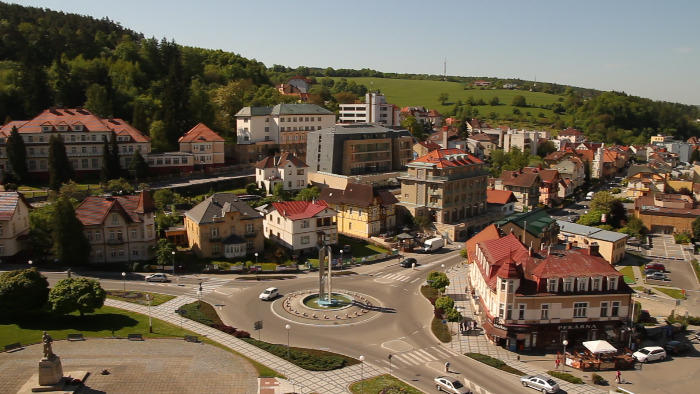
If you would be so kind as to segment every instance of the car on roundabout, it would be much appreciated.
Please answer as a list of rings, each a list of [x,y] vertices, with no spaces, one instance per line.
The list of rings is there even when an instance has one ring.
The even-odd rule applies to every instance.
[[[410,268],[415,265],[416,266],[418,265],[417,260],[414,258],[405,258],[398,264],[402,267],[406,268]]]
[[[560,387],[558,383],[549,377],[542,375],[531,375],[521,377],[521,384],[525,387],[529,387],[540,391],[545,394],[550,393],[555,393],[559,391]]]
[[[471,390],[466,387],[457,379],[451,377],[443,376],[439,376],[434,379],[438,391],[443,391],[448,393],[461,394],[472,394]]]
[[[148,275],[145,277],[145,281],[150,282],[168,282],[169,280],[166,274],[162,273],[155,273],[153,274]]]
[[[279,290],[274,287],[270,287],[266,289],[259,295],[259,299],[265,301],[269,301],[275,299],[279,294]]]

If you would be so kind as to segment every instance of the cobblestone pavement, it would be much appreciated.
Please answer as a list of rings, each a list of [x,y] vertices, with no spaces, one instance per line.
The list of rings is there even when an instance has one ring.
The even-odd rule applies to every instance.
[[[502,360],[508,365],[530,375],[541,374],[546,374],[548,364],[554,366],[555,355],[532,356],[528,355],[520,355],[520,362],[517,354],[495,345],[491,344],[480,329],[477,335],[466,336],[457,334],[456,325],[453,330],[453,340],[450,345],[452,349],[462,354],[467,353],[481,353]],[[467,320],[476,320],[481,326],[481,317],[475,313],[475,309],[472,304],[473,300],[464,293],[468,283],[468,266],[461,265],[446,271],[451,283],[444,292],[455,301],[455,306]],[[589,384],[578,385],[572,384],[556,378],[564,392],[571,394],[591,394],[605,393],[607,392]],[[583,374],[573,373],[578,376]]]
[[[257,372],[246,360],[222,349],[200,343],[190,343],[174,339],[150,339],[143,341],[132,341],[112,338],[98,339],[90,338],[84,341],[54,341],[53,351],[61,357],[64,373],[81,370],[91,372],[79,393],[250,393],[257,392],[258,385]],[[0,392],[16,393],[32,375],[38,373],[38,363],[43,354],[43,345],[37,344],[9,353],[0,353],[0,379],[3,383]],[[100,375],[102,369],[109,371],[110,375]]]

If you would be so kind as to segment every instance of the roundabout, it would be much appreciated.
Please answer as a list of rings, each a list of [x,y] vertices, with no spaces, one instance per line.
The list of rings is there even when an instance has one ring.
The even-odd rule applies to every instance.
[[[274,302],[272,308],[278,316],[302,324],[333,326],[355,324],[369,321],[383,313],[392,311],[384,308],[379,300],[368,295],[352,291],[337,289],[332,296],[333,303],[325,306],[323,301],[319,301],[319,293],[315,290],[305,290],[295,291]]]

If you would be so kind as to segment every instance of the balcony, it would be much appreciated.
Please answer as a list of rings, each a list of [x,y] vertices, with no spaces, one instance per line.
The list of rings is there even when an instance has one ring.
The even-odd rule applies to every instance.
[[[124,243],[124,239],[122,238],[118,238],[114,239],[108,239],[107,242],[108,245],[120,245]]]

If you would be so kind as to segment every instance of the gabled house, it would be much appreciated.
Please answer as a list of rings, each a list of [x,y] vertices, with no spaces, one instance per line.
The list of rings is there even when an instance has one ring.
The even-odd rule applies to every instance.
[[[489,211],[499,214],[499,219],[503,217],[508,216],[514,213],[514,207],[517,200],[514,195],[513,192],[505,190],[497,190],[493,188],[487,188],[486,192],[487,194],[487,203]]]
[[[632,165],[628,170],[626,179],[627,183],[626,196],[633,199],[643,196],[653,196],[654,194],[667,192],[667,183],[666,176],[655,169],[642,165]]]
[[[224,146],[225,140],[218,134],[202,123],[199,123],[178,139],[181,153],[193,153],[195,167],[203,168],[223,166],[225,162]]]
[[[609,263],[614,264],[622,260],[625,256],[625,251],[626,245],[629,235],[620,232],[604,230],[599,228],[558,220],[559,232],[558,236],[560,240],[582,248],[588,248],[592,245],[597,245],[599,254]]]
[[[495,179],[494,188],[500,190],[508,190],[514,193],[517,200],[515,207],[516,212],[525,212],[533,209],[537,207],[539,203],[541,180],[539,174],[530,172],[524,172],[522,169],[513,171],[509,170],[504,170],[499,178]]]
[[[398,200],[392,193],[386,190],[377,190],[371,185],[349,183],[344,190],[329,188],[322,189],[318,199],[324,202],[337,211],[337,226],[340,233],[355,237],[368,238],[393,229],[396,225],[395,207]]]
[[[443,148],[439,144],[430,140],[424,141],[419,141],[413,145],[413,150],[418,158],[425,155],[432,151]]]
[[[201,258],[211,258],[218,257],[233,258],[242,257],[257,252],[262,252],[264,248],[263,219],[260,213],[232,193],[215,193],[185,213],[184,224],[187,235],[189,246],[196,255]]]
[[[285,202],[275,202],[265,210],[264,229],[265,237],[291,250],[292,254],[307,253],[314,254],[318,249],[319,243],[323,241],[330,245],[338,243],[337,212],[322,201],[289,201]]]
[[[584,142],[586,138],[582,132],[573,128],[568,128],[559,133],[558,138],[560,140],[572,143],[577,144]]]
[[[308,167],[306,164],[291,153],[285,153],[275,156],[269,156],[256,164],[255,168],[256,184],[262,189],[267,191],[268,195],[273,194],[274,188],[277,184],[282,184],[283,190],[288,191],[297,191],[305,188],[308,182]]]
[[[539,202],[546,206],[552,206],[561,202],[559,199],[558,195],[561,179],[558,170],[554,169],[544,169],[537,167],[525,167],[522,172],[527,172],[539,174],[541,180]]]
[[[84,234],[91,246],[90,261],[94,263],[101,263],[145,261],[154,257],[153,251],[156,245],[155,216],[155,204],[149,192],[143,191],[135,195],[121,196],[88,196],[76,209],[76,216],[84,226]]]
[[[31,207],[29,203],[24,199],[23,195],[15,191],[11,192],[0,192],[0,258],[6,262],[16,256],[26,248],[24,241],[28,235],[29,231],[29,211]]]

